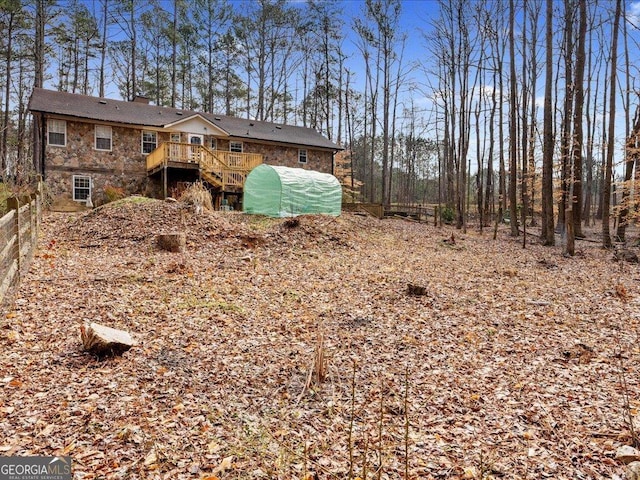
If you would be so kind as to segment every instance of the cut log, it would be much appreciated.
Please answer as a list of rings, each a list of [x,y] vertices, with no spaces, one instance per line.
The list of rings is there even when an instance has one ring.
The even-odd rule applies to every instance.
[[[133,347],[136,343],[128,332],[121,330],[115,329],[95,323],[91,323],[80,326],[82,343],[85,350],[95,355],[100,356],[120,355]]]
[[[167,234],[158,234],[156,238],[157,244],[160,249],[171,252],[183,252],[186,246],[186,233],[169,233]]]
[[[640,461],[640,451],[628,445],[625,445],[618,448],[615,455],[615,459],[625,464],[629,464],[633,462],[637,462]]]

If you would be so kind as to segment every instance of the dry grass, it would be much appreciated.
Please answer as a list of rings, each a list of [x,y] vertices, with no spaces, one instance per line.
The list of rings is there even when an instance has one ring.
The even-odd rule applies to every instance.
[[[214,210],[211,194],[208,189],[204,186],[202,182],[195,182],[185,190],[180,196],[179,200],[187,204],[194,206],[197,212],[201,212],[204,208],[210,211]]]

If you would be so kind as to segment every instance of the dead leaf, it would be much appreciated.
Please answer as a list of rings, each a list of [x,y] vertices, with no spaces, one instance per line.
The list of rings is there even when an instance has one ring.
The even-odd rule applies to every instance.
[[[157,463],[157,456],[154,448],[153,450],[152,448],[146,456],[143,462],[145,466],[149,467]]]
[[[231,456],[225,457],[221,463],[213,470],[214,474],[216,473],[223,472],[227,470],[231,470],[233,468],[233,464],[232,462],[234,457],[233,455]]]

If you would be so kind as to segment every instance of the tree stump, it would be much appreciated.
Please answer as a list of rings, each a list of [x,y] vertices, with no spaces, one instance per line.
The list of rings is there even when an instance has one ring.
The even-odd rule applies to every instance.
[[[158,234],[156,238],[157,244],[160,249],[171,252],[184,252],[186,245],[186,233],[168,233],[166,234]]]
[[[120,355],[133,347],[136,343],[132,338],[128,332],[111,328],[106,326],[94,323],[85,324],[80,327],[81,333],[81,339],[85,350],[97,356]]]
[[[413,284],[409,283],[407,286],[407,291],[406,291],[408,295],[421,296],[425,296],[428,292],[426,287]]]

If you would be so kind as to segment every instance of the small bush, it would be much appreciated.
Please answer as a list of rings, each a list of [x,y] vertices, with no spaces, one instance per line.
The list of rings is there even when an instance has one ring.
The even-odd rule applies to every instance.
[[[110,185],[106,185],[104,189],[105,203],[108,203],[123,199],[126,195],[123,189],[121,188]]]
[[[444,206],[441,210],[441,218],[442,222],[446,224],[450,224],[453,223],[455,217],[454,212],[452,208],[448,206]]]
[[[198,211],[204,208],[212,211],[214,209],[211,194],[208,189],[204,186],[202,182],[195,182],[185,189],[180,196],[179,200],[187,204],[193,205]]]

